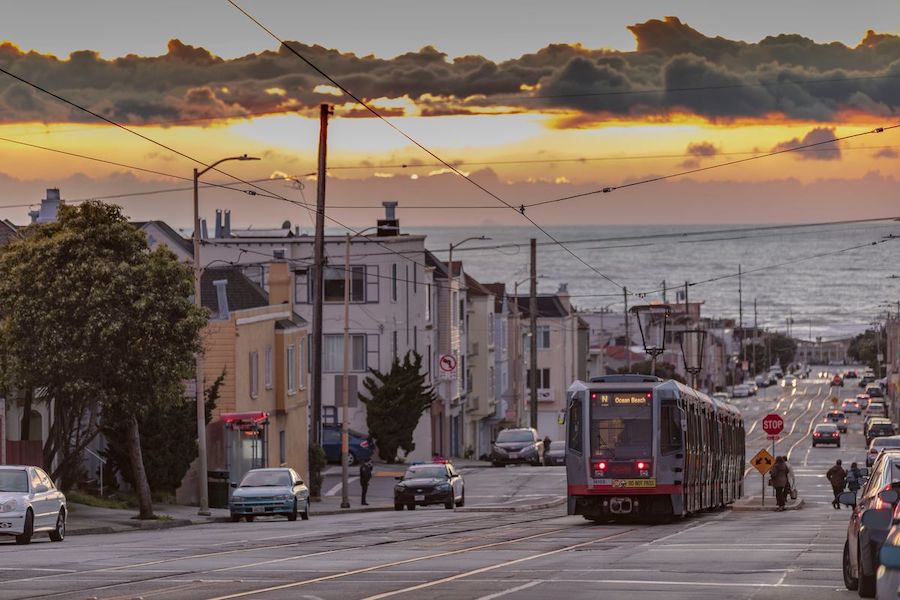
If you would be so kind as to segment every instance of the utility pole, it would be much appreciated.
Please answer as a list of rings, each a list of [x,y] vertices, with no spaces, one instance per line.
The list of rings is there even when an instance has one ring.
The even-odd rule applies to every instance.
[[[664,279],[662,282],[662,299],[663,303],[667,303],[667,295],[666,282]]]
[[[628,304],[628,294],[627,287],[623,287],[624,305],[625,340],[625,346],[626,364],[627,372],[631,373],[631,365],[630,346],[631,342],[630,335],[629,319]]]
[[[313,308],[311,372],[311,403],[312,407],[311,424],[311,437],[313,445],[321,445],[322,367],[322,355],[323,289],[325,260],[324,249],[324,223],[326,180],[327,136],[328,119],[333,110],[330,105],[323,103],[320,107],[320,128],[318,154],[317,199],[314,246]]]
[[[530,244],[530,330],[531,334],[530,347],[530,374],[529,378],[530,394],[530,426],[536,430],[538,426],[537,373],[538,362],[537,357],[537,288],[536,281],[537,277],[536,262],[536,239],[531,237]]]
[[[685,312],[688,317],[690,316],[689,307],[689,298],[688,293],[689,287],[689,283],[685,280],[684,288],[685,308]]]
[[[755,376],[757,372],[756,355],[757,355],[756,348],[756,341],[758,333],[758,321],[757,302],[757,298],[754,298],[754,335],[753,333],[754,345],[752,359],[753,376]]]
[[[742,360],[745,363],[747,359],[746,352],[746,337],[743,322],[742,292],[742,269],[739,263],[738,272],[738,277],[739,287],[738,291],[739,295],[739,324],[741,332]],[[743,362],[740,369],[743,373]]]

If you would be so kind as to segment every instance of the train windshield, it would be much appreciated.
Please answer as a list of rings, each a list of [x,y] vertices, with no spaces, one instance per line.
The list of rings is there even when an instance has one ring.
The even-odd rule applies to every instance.
[[[594,456],[618,459],[642,458],[650,455],[652,448],[652,394],[640,392],[632,393],[602,393],[596,392],[591,394],[591,451]]]

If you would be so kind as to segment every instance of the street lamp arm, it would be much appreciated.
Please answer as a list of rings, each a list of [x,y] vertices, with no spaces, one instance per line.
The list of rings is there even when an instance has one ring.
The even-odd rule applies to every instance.
[[[224,162],[237,160],[240,161],[250,161],[261,160],[257,157],[251,157],[246,154],[240,156],[223,158],[213,163],[202,170],[198,171],[196,176],[199,177],[213,169],[220,164]]]

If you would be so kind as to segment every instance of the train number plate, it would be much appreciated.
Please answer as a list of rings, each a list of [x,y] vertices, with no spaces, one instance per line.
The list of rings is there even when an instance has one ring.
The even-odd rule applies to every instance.
[[[622,488],[647,488],[656,486],[655,477],[650,479],[635,479],[613,480],[612,485],[613,487]]]

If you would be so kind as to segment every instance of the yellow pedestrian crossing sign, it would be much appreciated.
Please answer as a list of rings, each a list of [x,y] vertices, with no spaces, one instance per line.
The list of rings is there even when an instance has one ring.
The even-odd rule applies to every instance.
[[[750,461],[751,465],[759,471],[761,475],[765,475],[772,467],[775,461],[773,456],[765,449],[761,449]]]

